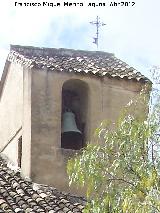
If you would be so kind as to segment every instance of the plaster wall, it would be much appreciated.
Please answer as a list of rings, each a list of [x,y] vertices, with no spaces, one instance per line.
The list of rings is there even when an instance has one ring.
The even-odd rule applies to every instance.
[[[17,144],[20,130],[22,128],[23,106],[23,71],[21,66],[13,64],[9,65],[8,70],[5,82],[3,86],[3,90],[1,94],[0,107],[0,147],[1,151],[9,142],[8,146],[4,152],[9,155],[10,159],[15,162],[16,162],[17,156]]]
[[[18,132],[16,136],[12,139],[11,143],[8,144],[8,147],[7,145],[3,152],[3,154],[7,155],[12,162],[16,165],[18,165],[18,141],[19,139],[22,135],[22,130]]]
[[[107,119],[114,121],[123,107],[140,91],[141,85],[137,82],[105,78],[101,79],[95,76],[86,75],[71,73],[65,73],[37,70],[32,70],[31,97],[31,170],[31,177],[36,182],[52,185],[62,190],[69,191],[68,183],[66,172],[66,162],[69,157],[74,155],[74,150],[65,150],[61,149],[61,102],[62,86],[67,80],[74,79],[78,79],[88,84],[88,112],[86,116],[87,125],[86,136],[86,141],[90,143],[94,142],[93,134],[96,128],[98,127],[102,120]]]
[[[22,126],[23,124],[22,133],[22,160],[21,165],[22,173],[23,173],[25,177],[30,177],[31,173],[31,70],[26,68],[24,68],[23,81],[23,119]]]

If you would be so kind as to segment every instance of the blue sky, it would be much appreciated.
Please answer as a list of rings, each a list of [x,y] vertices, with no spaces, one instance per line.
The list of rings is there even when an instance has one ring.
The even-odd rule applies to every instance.
[[[96,50],[96,46],[92,43],[97,29],[88,22],[95,21],[97,14],[106,25],[100,29],[99,50],[114,53],[119,58],[126,62],[147,76],[149,76],[149,70],[154,65],[160,66],[160,0],[135,0],[135,5],[127,7],[121,6],[113,7],[109,6],[111,1],[107,0],[93,0],[91,1],[87,0],[77,1],[79,0],[69,1],[70,2],[81,2],[85,5],[82,7],[74,7],[76,6],[66,7],[63,6],[63,0],[51,0],[46,2],[61,2],[61,7],[36,7],[14,6],[15,2],[14,0],[1,0],[0,3],[0,75],[2,73],[6,57],[9,51],[10,44],[26,45],[44,47],[66,48],[90,50]],[[107,6],[99,7],[89,7],[87,6],[89,2],[94,3],[101,2],[105,2]],[[26,2],[44,2],[41,0],[20,0],[19,2],[25,3]],[[120,0],[114,2],[121,2]]]

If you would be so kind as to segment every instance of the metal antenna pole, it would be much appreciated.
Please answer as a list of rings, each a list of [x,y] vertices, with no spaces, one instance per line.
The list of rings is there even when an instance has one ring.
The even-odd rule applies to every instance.
[[[93,21],[89,23],[92,24],[96,25],[96,37],[93,37],[94,41],[92,42],[97,45],[97,49],[98,49],[99,37],[99,28],[102,26],[107,25],[105,23],[101,22],[100,23],[100,19],[97,15],[96,21]]]

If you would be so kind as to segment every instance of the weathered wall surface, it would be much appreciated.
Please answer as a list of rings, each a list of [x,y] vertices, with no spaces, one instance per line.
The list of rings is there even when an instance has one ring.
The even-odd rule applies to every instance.
[[[5,84],[4,84],[0,102],[0,149],[1,149],[9,142],[11,143],[10,144],[5,151],[14,162],[16,162],[17,156],[17,147],[16,140],[18,139],[18,135],[22,127],[22,123],[23,95],[23,72],[22,67],[21,67],[17,65],[11,64],[8,69],[9,69],[6,78]]]
[[[67,80],[74,79],[82,80],[88,84],[88,104],[87,125],[86,137],[88,141],[92,142],[94,130],[98,127],[102,120],[107,119],[114,121],[123,107],[135,96],[140,89],[140,84],[135,82],[115,79],[110,79],[106,78],[102,79],[93,76],[70,73],[65,73],[36,70],[32,70],[32,86],[31,101],[32,103],[31,112],[31,176],[34,181],[46,184],[50,184],[68,192],[68,182],[66,174],[66,160],[72,151],[60,149],[61,145],[61,114],[62,86]]]

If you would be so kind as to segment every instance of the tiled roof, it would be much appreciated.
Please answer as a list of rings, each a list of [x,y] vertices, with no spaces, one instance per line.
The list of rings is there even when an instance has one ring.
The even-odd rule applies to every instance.
[[[11,45],[11,50],[8,56],[8,60],[12,62],[19,63],[25,66],[32,68],[37,68],[54,71],[59,71],[72,72],[84,74],[90,74],[102,77],[104,76],[120,78],[121,79],[125,78],[126,79],[130,79],[145,82],[150,80],[133,68],[128,65],[124,62],[114,56],[114,54],[104,52],[96,51],[86,51],[66,49],[45,48],[29,47],[25,46]]]
[[[11,163],[5,158],[1,154],[0,159],[0,213],[9,213],[13,212],[22,213],[35,213],[39,212],[44,213],[82,213],[85,203],[85,199],[80,197],[73,196],[67,193],[60,192],[54,188],[42,185],[36,184],[32,182],[21,177],[19,170],[15,170]]]

